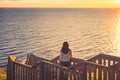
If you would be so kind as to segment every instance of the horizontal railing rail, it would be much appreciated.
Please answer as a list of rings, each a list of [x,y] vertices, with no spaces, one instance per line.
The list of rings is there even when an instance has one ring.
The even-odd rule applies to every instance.
[[[111,66],[116,64],[119,63],[120,63],[120,58],[115,56],[108,55],[104,54],[100,54],[96,56],[87,60],[88,61],[92,62],[103,65],[107,66]]]
[[[18,62],[18,59],[14,56],[10,56],[8,57],[7,70],[7,80],[120,80],[120,58],[118,57],[112,56],[114,57],[107,55],[103,54],[99,54],[99,55],[87,60],[83,60],[75,58],[72,58],[71,62],[71,66],[70,67],[66,67],[59,65],[59,56],[56,58],[50,61],[46,59],[34,56],[35,55],[29,54],[25,62],[27,64],[24,64],[20,62]]]
[[[14,57],[12,56],[10,56],[9,59],[8,63],[9,61],[9,63],[7,67],[8,73],[7,73],[8,75],[7,80],[69,80],[67,79],[72,80],[82,80],[81,77],[82,77],[80,73],[78,71],[69,69],[69,68],[61,66],[61,65],[56,64],[49,61],[41,60],[38,62],[36,66],[35,65],[33,66],[25,64],[23,64],[19,62],[15,61],[15,59],[11,59]]]

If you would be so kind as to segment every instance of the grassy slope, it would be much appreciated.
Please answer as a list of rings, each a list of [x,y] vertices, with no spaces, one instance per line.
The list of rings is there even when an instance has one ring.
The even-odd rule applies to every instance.
[[[6,74],[4,73],[0,73],[0,80],[6,80]]]
[[[0,67],[0,80],[6,80],[6,76],[5,67]]]

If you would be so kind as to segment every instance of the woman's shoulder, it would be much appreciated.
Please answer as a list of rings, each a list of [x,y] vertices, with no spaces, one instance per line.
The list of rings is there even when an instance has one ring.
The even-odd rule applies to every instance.
[[[70,52],[73,52],[71,51],[73,50],[69,49]]]
[[[70,48],[68,53],[72,53],[72,50]]]

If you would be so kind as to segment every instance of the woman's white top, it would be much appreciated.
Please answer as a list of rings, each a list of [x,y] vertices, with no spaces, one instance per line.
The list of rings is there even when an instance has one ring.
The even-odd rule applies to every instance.
[[[66,62],[70,61],[70,60],[72,56],[72,54],[71,49],[70,52],[69,50],[67,54],[65,54],[62,52],[61,51],[60,60],[62,62]]]

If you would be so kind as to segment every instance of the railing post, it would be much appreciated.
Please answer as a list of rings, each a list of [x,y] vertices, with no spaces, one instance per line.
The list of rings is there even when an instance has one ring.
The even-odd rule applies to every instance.
[[[82,80],[87,80],[87,72],[86,63],[84,62],[82,66]]]
[[[98,63],[102,65],[102,60],[101,55],[98,60]]]
[[[44,80],[44,64],[41,60],[40,65],[40,72],[41,70],[40,75],[40,80]]]
[[[11,70],[10,72],[11,67],[10,62],[11,62],[9,57],[8,57],[7,70],[7,80],[11,80],[11,75],[10,77],[11,74]]]
[[[98,80],[102,80],[102,69],[100,65],[98,68]]]
[[[114,69],[111,67],[110,66],[108,73],[108,77],[109,79],[107,80],[115,80],[115,76]]]
[[[15,80],[15,63],[13,62],[11,62],[11,80]]]
[[[62,80],[63,78],[63,71],[61,66],[60,69],[60,73],[59,71],[60,75],[59,79]]]
[[[13,64],[15,64],[10,58],[9,56],[8,58],[7,71],[7,80],[15,80],[15,65]]]

